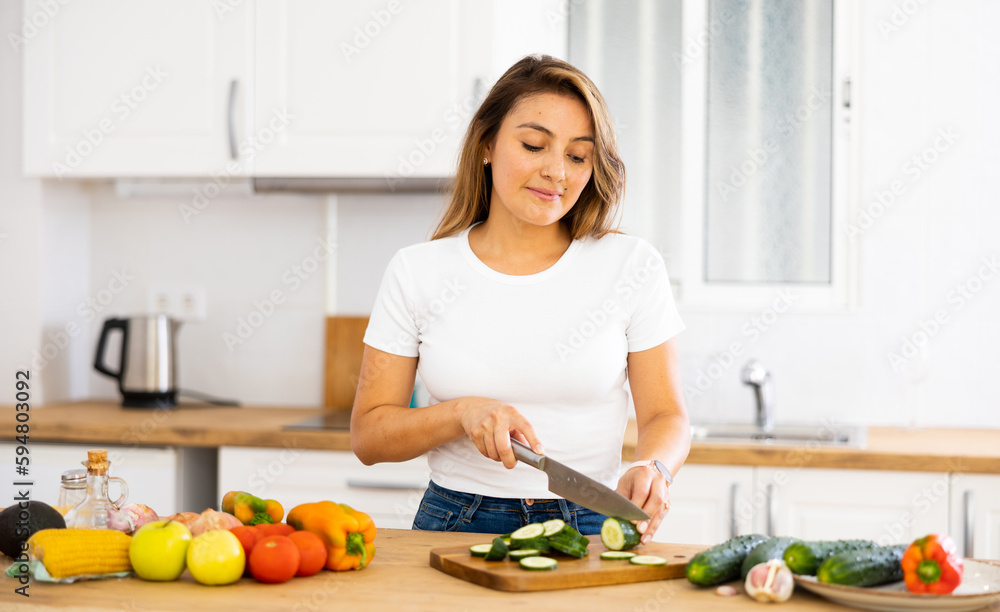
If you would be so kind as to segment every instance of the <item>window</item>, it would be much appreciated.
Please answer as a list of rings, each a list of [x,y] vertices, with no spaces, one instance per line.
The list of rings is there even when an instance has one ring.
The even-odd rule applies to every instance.
[[[800,306],[843,307],[849,303],[847,268],[849,244],[845,233],[835,230],[846,225],[847,184],[846,159],[849,132],[847,0],[624,0],[581,0],[570,3],[570,60],[590,75],[605,95],[615,118],[628,177],[623,230],[648,238],[663,252],[681,306],[746,309],[771,300],[778,289],[794,287]]]

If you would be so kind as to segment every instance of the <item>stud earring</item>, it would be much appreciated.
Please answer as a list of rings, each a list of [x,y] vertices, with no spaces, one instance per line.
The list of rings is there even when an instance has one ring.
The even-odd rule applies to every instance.
[[[483,165],[486,166],[490,165],[489,164],[489,160],[488,159],[484,157],[483,161]]]

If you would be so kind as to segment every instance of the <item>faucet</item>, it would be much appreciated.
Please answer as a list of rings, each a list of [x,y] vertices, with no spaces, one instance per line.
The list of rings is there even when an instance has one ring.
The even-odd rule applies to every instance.
[[[773,402],[773,389],[770,374],[758,360],[750,360],[743,368],[741,377],[743,383],[753,387],[757,403],[756,423],[759,429],[764,432],[772,432],[774,425]]]

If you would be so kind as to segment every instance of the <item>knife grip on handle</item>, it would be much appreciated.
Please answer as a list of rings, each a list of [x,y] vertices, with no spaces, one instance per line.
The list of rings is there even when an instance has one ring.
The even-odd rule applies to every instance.
[[[540,464],[543,459],[543,456],[535,453],[525,444],[512,437],[510,439],[512,449],[516,459],[541,470],[541,466]]]

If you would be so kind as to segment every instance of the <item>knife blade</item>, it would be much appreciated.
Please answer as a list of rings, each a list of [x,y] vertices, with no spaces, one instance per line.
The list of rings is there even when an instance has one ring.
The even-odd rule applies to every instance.
[[[548,475],[548,487],[551,492],[591,510],[608,516],[630,520],[649,520],[649,515],[633,502],[605,485],[546,456],[536,454],[527,445],[511,437],[512,449],[516,458],[520,461],[538,469]]]

